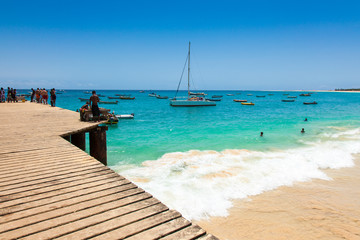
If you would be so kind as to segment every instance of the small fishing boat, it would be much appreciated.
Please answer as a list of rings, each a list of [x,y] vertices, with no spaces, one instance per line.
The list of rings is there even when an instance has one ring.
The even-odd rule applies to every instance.
[[[89,98],[79,98],[80,101],[84,102],[89,101]]]
[[[119,120],[115,115],[109,115],[105,123],[105,124],[114,125],[112,124],[117,124]]]
[[[120,96],[115,96],[117,97],[108,97],[108,99],[120,99]]]
[[[117,96],[131,96],[131,94],[114,94]]]
[[[168,96],[163,96],[157,95],[156,98],[161,99],[168,99]]]
[[[140,93],[142,93],[146,92],[142,90],[140,91],[138,92]]]
[[[135,98],[136,97],[124,96],[120,96],[120,99],[123,100],[134,100]]]
[[[303,102],[303,104],[308,105],[317,104],[317,102],[315,101],[313,102]]]
[[[158,95],[155,93],[151,93],[147,95],[150,97],[156,97]]]
[[[282,102],[294,102],[296,100],[292,99],[286,99],[282,100]]]
[[[297,96],[288,96],[288,98],[297,98]]]
[[[232,101],[237,102],[247,102],[247,100],[243,100],[235,99]]]
[[[211,101],[220,101],[223,99],[217,98],[207,98],[204,100]]]
[[[117,115],[115,116],[119,119],[133,119],[134,117],[134,113],[130,114],[123,114]]]
[[[234,96],[234,94],[225,94],[228,96]]]
[[[118,104],[118,101],[99,101],[100,104]]]
[[[256,97],[260,98],[261,97],[265,97],[265,95],[256,95]]]
[[[99,94],[98,93],[98,97],[107,97],[105,95]]]
[[[252,96],[254,94],[247,94],[247,96]]]
[[[298,96],[312,96],[309,94],[301,94]]]
[[[83,93],[87,94],[91,94],[93,92],[89,91],[84,91]]]
[[[250,102],[251,103],[245,102],[241,102],[242,105],[256,105],[254,103]]]
[[[212,98],[222,98],[224,96],[222,95],[213,95]]]

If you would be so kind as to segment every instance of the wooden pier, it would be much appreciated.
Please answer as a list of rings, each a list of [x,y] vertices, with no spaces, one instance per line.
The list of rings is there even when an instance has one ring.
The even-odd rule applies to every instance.
[[[153,239],[217,239],[196,225],[183,218],[179,212],[171,210],[150,194],[139,188],[128,180],[106,167],[106,129],[99,127],[97,123],[80,122],[78,113],[71,111],[39,104],[26,102],[27,103],[0,103],[0,239],[136,239],[140,240]],[[85,146],[85,132],[89,132],[91,156],[84,152]],[[103,164],[94,158],[99,159]]]

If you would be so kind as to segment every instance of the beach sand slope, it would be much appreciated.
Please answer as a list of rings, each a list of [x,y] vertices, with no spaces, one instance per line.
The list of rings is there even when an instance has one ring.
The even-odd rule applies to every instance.
[[[195,222],[207,231],[222,239],[237,240],[242,239],[281,240],[290,239],[295,240],[302,239],[330,240],[335,239],[360,240],[360,155],[358,155],[355,162],[356,166],[352,168],[335,169],[330,169],[324,170],[328,176],[332,178],[332,181],[320,180],[315,180],[310,182],[298,183],[291,187],[281,187],[275,190],[258,195],[246,200],[239,200],[235,201],[228,217],[214,217],[207,221],[203,221]]]

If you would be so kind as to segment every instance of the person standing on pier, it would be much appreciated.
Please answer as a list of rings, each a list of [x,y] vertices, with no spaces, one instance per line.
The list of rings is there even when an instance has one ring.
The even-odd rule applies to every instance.
[[[50,92],[51,102],[51,106],[54,107],[55,107],[56,98],[55,89],[54,87],[53,90],[52,88]]]
[[[90,98],[90,103],[93,116],[93,120],[96,121],[100,121],[100,111],[98,106],[98,102],[100,101],[99,97],[96,95],[96,91],[92,91],[92,96]]]

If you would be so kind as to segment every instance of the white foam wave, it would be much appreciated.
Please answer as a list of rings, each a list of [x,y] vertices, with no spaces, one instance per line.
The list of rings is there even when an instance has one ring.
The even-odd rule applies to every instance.
[[[323,134],[324,139],[309,143],[304,147],[282,151],[274,151],[269,152],[241,150],[225,150],[221,152],[192,150],[187,152],[178,152],[165,154],[159,160],[143,162],[142,167],[137,167],[125,165],[119,165],[115,167],[119,173],[127,177],[152,194],[171,208],[175,209],[182,213],[185,218],[198,220],[212,216],[227,216],[227,211],[232,205],[232,200],[244,198],[283,186],[290,186],[295,182],[307,181],[315,178],[331,180],[321,169],[330,168],[353,167],[353,158],[352,154],[360,152],[359,136],[360,128],[330,135]]]

